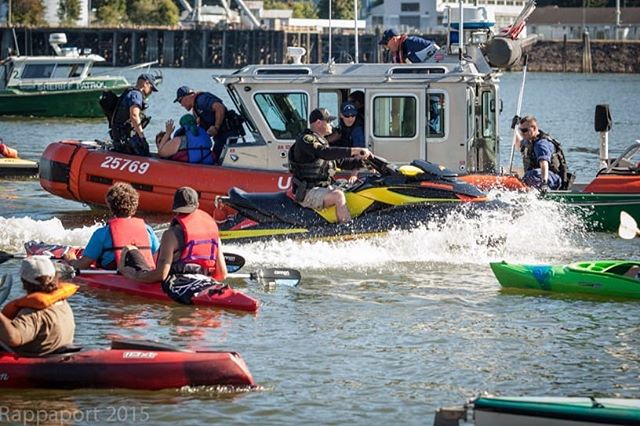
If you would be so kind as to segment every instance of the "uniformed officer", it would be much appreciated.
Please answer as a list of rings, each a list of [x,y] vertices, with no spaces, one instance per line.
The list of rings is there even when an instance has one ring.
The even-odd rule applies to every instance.
[[[336,205],[337,220],[341,223],[347,222],[352,218],[346,206],[346,200],[342,190],[333,186],[334,176],[337,167],[349,170],[357,169],[364,166],[362,161],[372,156],[371,152],[365,148],[331,147],[325,137],[333,132],[331,122],[335,120],[336,116],[331,116],[326,108],[316,108],[309,115],[310,128],[304,130],[298,137],[289,151],[289,169],[293,175],[292,188],[297,201],[304,207],[319,209]]]

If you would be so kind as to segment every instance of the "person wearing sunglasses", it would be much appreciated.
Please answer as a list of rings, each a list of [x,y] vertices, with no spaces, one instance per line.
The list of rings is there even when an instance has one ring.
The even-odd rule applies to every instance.
[[[528,185],[539,189],[543,193],[549,190],[566,189],[570,180],[565,156],[559,142],[553,137],[539,129],[535,116],[526,116],[513,121],[518,123],[516,135],[516,148],[520,148],[523,158],[524,173],[523,182]]]

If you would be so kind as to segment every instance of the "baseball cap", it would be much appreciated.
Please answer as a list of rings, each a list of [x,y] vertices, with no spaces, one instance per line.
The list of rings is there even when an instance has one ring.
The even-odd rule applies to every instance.
[[[388,43],[390,39],[394,37],[399,35],[396,30],[392,29],[388,29],[384,31],[382,38],[379,42],[378,44],[384,46]]]
[[[138,80],[143,80],[147,81],[151,84],[152,90],[152,91],[157,92],[158,90],[155,83],[155,78],[152,74],[148,73],[144,73],[139,75]]]
[[[182,187],[175,191],[173,203],[172,211],[176,213],[191,213],[198,208],[198,194],[193,188],[189,187]]]
[[[357,115],[358,111],[354,104],[350,102],[344,102],[341,109],[342,114],[346,117],[352,117]]]
[[[176,99],[175,97],[174,103],[176,102],[180,102],[181,98],[189,94],[194,92],[195,91],[191,88],[187,86],[182,86],[177,89]]]
[[[318,120],[323,120],[329,122],[336,120],[335,116],[330,115],[329,111],[325,108],[317,108],[312,111],[309,116],[309,123],[313,123]]]
[[[36,279],[43,276],[52,277],[56,276],[56,270],[54,265],[48,256],[37,255],[26,258],[22,261],[20,273],[22,279],[32,284],[38,285],[42,284]]]

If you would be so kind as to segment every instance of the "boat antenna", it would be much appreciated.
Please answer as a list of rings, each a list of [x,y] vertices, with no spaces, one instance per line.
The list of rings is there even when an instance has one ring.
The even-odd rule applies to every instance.
[[[459,61],[462,63],[464,55],[464,28],[463,19],[464,5],[463,0],[459,0],[459,37],[458,41],[459,45]]]
[[[355,62],[356,64],[360,61],[358,59],[359,55],[358,34],[358,0],[354,0],[354,16],[355,38]]]
[[[15,49],[16,47],[16,52],[17,56],[20,56],[20,51],[17,39],[16,30],[15,32],[15,27],[12,27],[12,33],[14,41]]]
[[[329,43],[328,56],[327,63],[331,63],[332,53],[332,0],[329,0],[329,40],[328,38]]]

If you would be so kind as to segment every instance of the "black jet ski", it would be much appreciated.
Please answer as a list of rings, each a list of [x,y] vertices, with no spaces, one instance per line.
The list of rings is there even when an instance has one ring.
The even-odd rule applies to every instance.
[[[347,205],[353,218],[351,222],[338,225],[335,207],[317,210],[301,207],[288,192],[258,193],[248,193],[236,187],[231,188],[227,197],[218,198],[218,210],[230,211],[229,207],[237,213],[232,216],[222,213],[216,217],[227,217],[226,222],[220,224],[221,238],[226,241],[243,242],[274,238],[300,238],[307,239],[341,237],[354,235],[383,233],[393,229],[411,229],[424,222],[443,217],[453,209],[465,209],[472,211],[477,205],[488,205],[486,194],[474,186],[458,179],[457,174],[441,166],[421,160],[415,160],[411,164],[398,167],[379,157],[374,157],[366,162],[373,171],[345,190]]]

